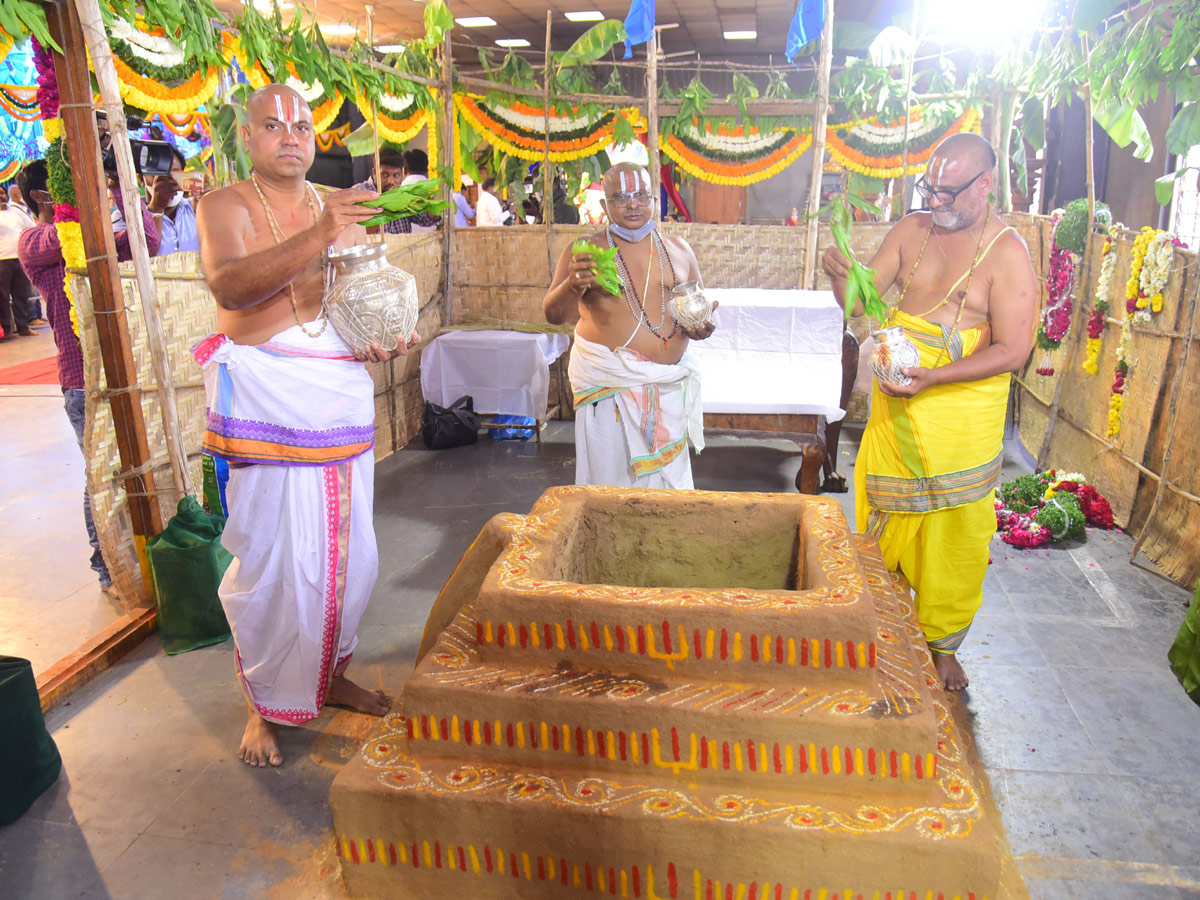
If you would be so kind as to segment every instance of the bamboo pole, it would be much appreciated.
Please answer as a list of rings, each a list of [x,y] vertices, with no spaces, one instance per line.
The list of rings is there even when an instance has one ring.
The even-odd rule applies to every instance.
[[[1092,249],[1095,205],[1093,111],[1090,87],[1085,83],[1083,87],[1085,107],[1085,158],[1088,205],[1088,219],[1085,239],[1084,258],[1080,267],[1081,279],[1074,290],[1086,290],[1090,282],[1091,261],[1094,255]],[[1060,411],[1060,401],[1064,383],[1071,370],[1077,345],[1082,342],[1078,337],[1070,337],[1076,332],[1076,320],[1080,318],[1082,302],[1075,302],[1067,332],[1068,343],[1066,356],[1054,391],[1045,435],[1036,460],[1036,470],[1041,471],[1046,464]],[[1088,41],[1085,34],[1081,39],[1085,56],[1088,50]]]
[[[453,104],[453,65],[449,33],[447,32],[442,48],[442,76],[441,87],[443,104],[442,115],[443,122],[441,148],[444,196],[450,205],[443,215],[443,274],[444,280],[443,303],[443,324],[450,324],[453,318],[452,277],[453,273],[452,256],[454,229],[454,212],[456,208],[453,194],[456,186],[452,185],[455,132],[453,128],[455,112]]]
[[[159,308],[141,211],[141,199],[136,189],[137,179],[112,54],[96,0],[74,0],[76,9],[108,117],[113,149],[117,164],[136,279],[158,390],[163,428],[175,487],[181,496],[191,494],[192,488],[184,448],[184,440],[176,405],[173,380]]]
[[[659,29],[656,25],[652,30],[647,45],[646,83],[647,135],[648,166],[650,178],[651,210],[656,210],[660,220],[663,212],[659,207],[661,174],[660,157],[658,141],[659,115],[658,102],[658,78],[657,59],[659,36]]]
[[[1190,358],[1190,354],[1193,340],[1186,340],[1176,371],[1168,408],[1168,421],[1161,475],[1151,508],[1140,533],[1135,541],[1130,556],[1132,563],[1149,535],[1151,525],[1160,506],[1164,490],[1172,487],[1169,475],[1175,431],[1178,418],[1178,402]],[[1187,319],[1189,335],[1194,333],[1196,309],[1200,298],[1200,277],[1193,276],[1193,283],[1192,297]]]
[[[374,182],[376,190],[382,194],[383,188],[380,157],[380,145],[378,131],[378,124],[377,101],[372,97],[371,104],[373,151],[373,160]],[[367,4],[365,8],[367,15],[367,42],[369,47],[374,47],[373,37],[374,21],[374,12],[375,8],[373,4]],[[381,226],[378,230],[380,243],[384,242],[384,230]]]
[[[551,228],[553,221],[553,182],[550,159],[550,100],[552,79],[551,54],[552,11],[548,10],[546,14],[546,26],[544,55],[545,61],[543,93],[544,127],[545,140],[542,167],[543,194],[542,211],[550,276],[552,280],[555,267],[553,255]]]
[[[812,167],[807,209],[805,266],[802,276],[802,286],[810,290],[815,288],[817,267],[816,263],[819,225],[817,213],[820,207],[820,200],[829,105],[829,85],[832,59],[835,0],[825,0],[826,8],[824,31],[820,41],[820,62],[818,73],[817,113],[813,122]]]
[[[74,6],[66,0],[59,0],[45,5],[48,27],[53,38],[68,54],[52,53],[60,97],[64,134],[71,155],[93,304],[105,378],[110,389],[130,389],[111,398],[113,425],[123,471],[132,470],[150,460],[142,409],[138,395],[132,352],[124,319],[125,310],[117,266],[115,244],[107,211],[109,204],[107,188],[98,154],[90,79],[86,64],[85,43]],[[144,543],[163,528],[160,507],[154,494],[154,475],[149,472],[124,479],[131,525],[143,574],[148,582]]]
[[[905,65],[906,88],[905,117],[902,141],[902,161],[901,184],[903,189],[904,207],[902,215],[908,212],[912,200],[908,170],[909,162],[909,140],[910,124],[913,96],[913,87],[915,60],[917,50],[919,11],[919,0],[913,0],[913,20],[912,24],[913,36],[912,48]]]

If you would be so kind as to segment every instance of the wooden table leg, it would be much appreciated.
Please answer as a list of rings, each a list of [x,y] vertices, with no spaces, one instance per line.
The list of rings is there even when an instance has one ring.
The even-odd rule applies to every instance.
[[[818,493],[821,470],[826,454],[824,442],[798,442],[801,455],[801,464],[795,479],[797,490],[801,493],[814,495]]]
[[[845,477],[838,472],[838,446],[842,420],[828,424],[826,429],[825,448],[826,452],[822,467],[825,478],[820,489],[825,492],[842,493],[849,491]],[[852,332],[848,329],[843,333],[842,354],[842,381],[840,403],[841,409],[847,409],[857,374],[859,359],[859,344]]]

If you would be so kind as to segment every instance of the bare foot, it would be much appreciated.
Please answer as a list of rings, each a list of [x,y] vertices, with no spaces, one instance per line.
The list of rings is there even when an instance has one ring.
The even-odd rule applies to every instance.
[[[384,716],[391,708],[393,699],[381,691],[374,691],[363,688],[341,675],[334,675],[326,701],[330,705],[349,707],[357,711],[371,715]]]
[[[284,760],[278,743],[277,726],[262,719],[252,708],[251,710],[238,753],[239,758],[252,767],[280,766]]]
[[[936,669],[945,689],[954,691],[961,690],[967,687],[969,682],[968,677],[954,654],[948,654],[933,652],[932,657]]]

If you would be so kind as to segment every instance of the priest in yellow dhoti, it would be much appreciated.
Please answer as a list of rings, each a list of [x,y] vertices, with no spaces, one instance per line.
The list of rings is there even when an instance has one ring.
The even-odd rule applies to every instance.
[[[990,210],[996,157],[991,147],[977,135],[959,133],[938,145],[916,188],[929,209],[907,215],[891,229],[870,262],[881,294],[895,286],[900,293],[884,325],[893,330],[875,340],[910,340],[919,352],[919,363],[899,368],[874,384],[869,418],[855,466],[856,510],[859,529],[878,537],[888,567],[903,573],[913,588],[917,614],[937,670],[946,689],[962,689],[969,683],[956,655],[980,606],[995,521],[993,497],[1003,458],[1002,442],[1010,375],[1024,364],[1032,348],[1038,293],[1037,279],[1024,241]],[[843,301],[850,260],[831,246],[821,260],[836,295]]]

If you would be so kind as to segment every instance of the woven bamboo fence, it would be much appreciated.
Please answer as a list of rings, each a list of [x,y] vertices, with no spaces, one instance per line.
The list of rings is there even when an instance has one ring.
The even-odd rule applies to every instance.
[[[82,309],[81,338],[88,389],[85,431],[86,476],[101,548],[124,603],[130,608],[152,604],[141,568],[126,497],[118,451],[87,278],[76,274],[72,283]],[[152,261],[171,372],[175,374],[174,390],[192,481],[197,488],[202,484],[200,446],[205,422],[205,394],[200,370],[191,354],[191,347],[216,329],[216,305],[200,271],[198,253],[177,253]],[[131,264],[120,267],[126,318],[137,375],[137,382],[152,458],[146,467],[153,471],[164,522],[171,517],[180,498],[171,480],[155,376]],[[380,460],[408,443],[417,432],[422,404],[419,382],[419,352],[369,367],[375,384],[376,430],[375,457]],[[418,331],[426,337],[437,334],[442,325],[442,246],[439,234],[387,236],[389,261],[415,276],[422,303]]]

